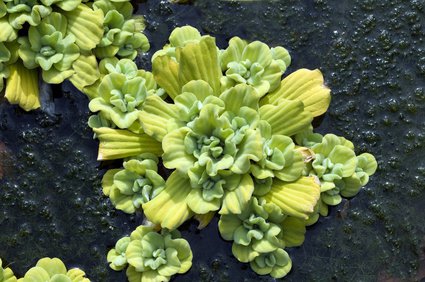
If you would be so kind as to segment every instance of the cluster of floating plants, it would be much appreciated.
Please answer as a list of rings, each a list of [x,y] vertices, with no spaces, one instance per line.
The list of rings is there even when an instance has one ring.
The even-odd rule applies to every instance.
[[[153,226],[145,226],[141,225],[137,229],[131,233],[130,237],[124,237],[117,241],[115,248],[108,251],[107,259],[112,269],[119,271],[127,267],[126,274],[130,282],[151,281],[169,281],[172,275],[186,272],[192,267],[192,252],[188,242],[181,238],[180,234],[177,230],[169,231],[163,228],[159,234]]]
[[[225,50],[217,47],[214,39],[189,26],[177,28],[171,33],[168,44],[152,56],[152,72],[139,69],[133,61],[139,52],[148,51],[148,39],[141,33],[144,29],[143,18],[132,15],[134,9],[128,0],[1,0],[0,5],[0,90],[11,103],[16,103],[26,110],[39,108],[39,83],[58,84],[67,79],[90,98],[89,109],[94,113],[87,122],[100,142],[98,160],[123,159],[122,168],[108,170],[102,180],[103,192],[116,208],[130,214],[143,211],[148,223],[138,227],[130,236],[121,238],[107,256],[110,267],[116,271],[125,270],[130,282],[153,281],[168,281],[172,275],[188,272],[192,264],[192,253],[188,242],[180,237],[177,228],[192,217],[199,221],[199,228],[204,228],[217,213],[220,236],[232,243],[232,253],[240,262],[249,263],[255,273],[281,279],[291,270],[292,262],[285,248],[299,246],[303,243],[307,226],[314,224],[320,216],[328,215],[328,207],[338,205],[343,199],[355,196],[377,169],[376,159],[369,153],[356,155],[353,144],[345,138],[330,134],[313,133],[312,120],[325,113],[330,103],[330,93],[319,70],[300,69],[282,78],[291,61],[288,51],[282,47],[271,48],[260,41],[249,42],[234,36]],[[60,259],[43,258],[18,281],[9,268],[0,268],[0,282],[66,281],[73,282],[88,282],[84,272],[78,269],[68,270]]]
[[[167,281],[172,274],[187,272],[192,256],[186,241],[179,239],[181,250],[171,244],[174,232],[183,223],[193,217],[200,222],[200,228],[205,227],[218,211],[220,235],[226,240],[232,241],[232,252],[239,261],[249,264],[256,273],[281,279],[291,270],[292,262],[285,248],[303,244],[306,228],[328,213],[328,206],[338,205],[344,197],[354,197],[378,167],[372,154],[364,153],[357,156],[350,141],[332,134],[322,135],[313,132],[312,119],[326,112],[330,102],[330,90],[325,86],[321,71],[301,69],[281,79],[292,59],[286,49],[279,47],[272,48],[259,41],[249,43],[237,37],[231,39],[227,48],[223,50],[218,48],[213,37],[203,36],[192,26],[177,28],[171,33],[168,44],[152,56],[152,72],[141,70],[130,60],[109,60],[102,65],[103,76],[89,107],[96,114],[90,117],[89,124],[100,141],[98,160],[124,159],[123,168],[108,170],[102,181],[103,191],[117,208],[127,213],[142,211],[153,227],[141,226],[128,237],[121,238],[107,256],[112,269],[121,270],[127,267],[127,275],[130,281]],[[157,171],[161,164],[170,171],[168,176]],[[163,229],[159,235],[155,229]]]
[[[0,261],[0,282],[34,282],[38,281],[43,282],[90,282],[89,278],[85,278],[85,272],[78,268],[75,268],[68,270],[64,264],[60,259],[56,258],[50,258],[46,257],[39,260],[36,265],[30,269],[25,273],[24,277],[17,279],[13,272],[10,268],[3,268],[1,258]]]
[[[115,58],[127,58],[134,59],[139,52],[146,52],[149,48],[149,43],[146,37],[141,33],[144,29],[144,22],[142,17],[132,15],[133,7],[128,0],[94,0],[90,1],[74,0],[1,0],[0,8],[0,91],[5,90],[5,96],[10,103],[18,104],[27,111],[40,107],[39,94],[39,84],[43,83],[54,84],[62,83],[66,78],[70,81],[79,89],[86,93],[91,93],[96,89],[102,74],[99,69],[99,61]]]

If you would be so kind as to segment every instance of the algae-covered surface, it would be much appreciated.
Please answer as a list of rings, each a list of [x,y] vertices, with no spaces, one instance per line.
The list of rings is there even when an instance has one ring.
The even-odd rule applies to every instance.
[[[145,15],[147,22],[147,34],[151,42],[151,52],[138,58],[139,67],[148,68],[151,54],[163,45],[174,27],[189,24],[217,37],[218,46],[225,47],[228,39],[235,35],[250,40],[260,40],[271,46],[284,45],[292,54],[292,64],[287,73],[300,68],[319,68],[323,73],[327,84],[332,90],[332,101],[327,114],[317,122],[319,132],[338,134],[351,140],[356,146],[356,153],[369,152],[375,155],[380,167],[366,187],[354,198],[332,209],[330,214],[308,230],[305,242],[301,247],[288,249],[293,261],[293,270],[284,280],[291,281],[419,281],[425,277],[425,4],[421,0],[294,1],[224,1],[196,0],[190,5],[178,5],[162,1],[137,2],[137,13]],[[106,254],[119,238],[128,234],[143,221],[142,213],[132,216],[115,210],[107,198],[102,195],[100,181],[105,169],[120,163],[97,163],[97,143],[86,123],[88,116],[88,99],[68,84],[53,87],[53,97],[44,97],[44,109],[27,113],[3,100],[0,106],[0,223],[0,257],[21,277],[40,257],[53,256],[61,258],[69,266],[77,266],[85,270],[91,281],[126,281],[125,273],[112,271],[107,265]],[[220,239],[216,219],[204,230],[198,231],[194,220],[181,227],[182,234],[191,244],[194,256],[194,265],[188,274],[175,277],[173,281],[274,281],[268,277],[259,277],[245,264],[240,263],[231,255],[231,243]]]

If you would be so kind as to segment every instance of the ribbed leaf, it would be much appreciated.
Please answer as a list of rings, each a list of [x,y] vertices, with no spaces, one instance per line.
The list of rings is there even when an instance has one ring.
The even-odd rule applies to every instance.
[[[154,59],[152,65],[152,72],[158,85],[166,91],[169,96],[173,99],[181,92],[181,86],[180,81],[178,76],[179,68],[178,63],[171,58],[167,56],[159,56]]]
[[[295,182],[287,183],[277,180],[273,182],[270,192],[264,196],[267,202],[271,202],[280,207],[285,214],[304,219],[308,219],[310,213],[312,213],[317,202],[320,196],[320,185],[316,182],[314,177],[302,177]]]
[[[32,268],[26,272],[25,276],[22,279],[23,282],[42,282],[49,281],[50,279],[50,277],[47,271],[40,267],[34,267]]]
[[[185,136],[191,129],[184,127],[173,131],[167,134],[164,138],[162,144],[164,152],[163,159],[164,166],[170,169],[176,168],[178,170],[183,173],[187,173],[188,170],[193,166],[196,161],[195,157],[193,155],[186,152]]]
[[[222,75],[219,65],[217,48],[215,43],[215,39],[209,36],[205,36],[197,43],[191,43],[180,49],[178,49],[180,61],[180,69],[179,76],[182,86],[192,80],[203,80],[209,83],[212,88],[214,93],[217,94],[220,92],[220,78]]]
[[[192,211],[197,214],[206,214],[212,211],[216,211],[219,210],[221,204],[221,200],[220,198],[216,198],[209,201],[204,200],[202,195],[204,190],[200,189],[192,189],[190,193],[188,195],[186,199],[187,204]]]
[[[163,228],[167,228],[171,230],[175,229],[192,216],[192,213],[186,203],[186,198],[192,189],[190,185],[189,179],[187,179],[181,174],[176,171],[174,171],[167,180],[165,189],[157,196],[152,200],[142,205],[146,217],[151,221],[162,226]]]
[[[213,95],[213,91],[209,84],[206,82],[202,80],[194,80],[189,82],[182,87],[182,93],[187,92],[194,94],[199,101],[204,101],[207,96]],[[181,103],[185,105],[187,104],[183,103]]]
[[[313,118],[311,114],[304,107],[302,102],[294,100],[294,101],[284,99],[280,99],[276,105],[265,105],[261,106],[259,110],[261,119],[267,121],[270,125],[272,129],[272,134],[279,134],[289,136],[291,136],[301,131],[309,126]]]
[[[38,79],[38,72],[35,70],[31,70],[27,69],[20,63],[16,63],[9,66],[10,75],[7,79],[6,86],[6,91],[5,96],[8,101],[12,104],[19,104],[20,107],[27,111],[39,108],[40,106],[39,96]]]
[[[254,188],[254,184],[252,179],[249,174],[244,174],[240,182],[235,189],[231,191],[227,191],[224,196],[223,199],[222,207],[219,213],[222,214],[227,214],[231,213],[236,214],[240,214],[246,206],[248,202],[251,198]]]
[[[72,268],[74,269],[70,269],[67,273],[67,275],[71,280],[73,282],[89,282],[91,281],[87,278],[83,278],[85,277],[85,272],[80,269],[76,268]]]
[[[376,160],[374,156],[368,153],[364,153],[358,156],[357,155],[358,163],[358,167],[359,167],[366,173],[370,176],[374,174],[376,172],[377,168],[377,164]]]
[[[329,106],[330,102],[330,89],[325,86],[323,77],[321,72],[317,68],[316,70],[300,69],[283,79],[280,86],[273,92],[264,97],[261,102],[262,105],[268,104],[272,104],[276,105],[280,99],[298,100],[303,102],[306,110],[312,113],[314,117],[323,114]]]
[[[1,282],[17,282],[17,278],[15,276],[13,272],[10,268],[6,268],[5,270],[4,268],[2,275],[3,273],[3,281]],[[0,261],[0,269],[1,267],[1,259]],[[1,279],[1,275],[0,277]]]
[[[80,4],[76,9],[68,12],[64,13],[68,20],[68,32],[74,35],[76,39],[76,43],[81,49],[86,50],[90,50],[96,47],[97,43],[98,45],[104,33],[103,24],[103,14],[102,10],[98,10],[94,11],[84,4]]]
[[[154,95],[147,97],[144,103],[143,108],[139,115],[139,119],[142,124],[143,129],[145,133],[152,137],[161,142],[164,137],[167,133],[167,124],[170,119],[174,118],[178,118],[178,113],[175,105],[167,103],[158,96]]]
[[[96,58],[94,55],[80,55],[78,59],[73,63],[72,67],[75,72],[69,79],[74,86],[80,90],[95,83],[100,77],[100,74]]]
[[[127,130],[118,130],[104,127],[93,129],[100,141],[99,147],[98,160],[106,160],[117,159],[131,156],[135,156],[144,153],[152,153],[158,156],[162,154],[161,144],[146,134],[136,134]]]
[[[294,217],[288,216],[282,223],[282,239],[284,240],[286,248],[287,247],[292,247],[301,246],[304,241],[305,237],[306,229],[306,225],[305,220]]]
[[[292,162],[289,166],[285,166],[282,170],[276,171],[274,172],[275,176],[281,180],[286,181],[293,181],[297,179],[301,176],[301,172],[302,172],[305,165],[304,161],[303,156],[299,151],[294,151],[294,155],[292,161]]]
[[[170,43],[173,47],[179,47],[183,46],[187,43],[193,41],[197,41],[201,39],[201,35],[197,29],[193,27],[189,26],[182,26],[184,27],[179,27],[174,29],[170,35],[169,39]]]
[[[349,177],[355,172],[357,164],[357,159],[353,150],[351,150],[351,149],[341,145],[336,145],[330,153],[328,157],[334,164],[341,164],[343,165],[342,170],[342,177]]]
[[[248,85],[244,84],[238,84],[222,94],[220,97],[225,103],[226,110],[236,114],[239,113],[240,108],[245,106],[257,110],[258,106],[259,99],[258,95],[254,88]]]
[[[228,48],[221,53],[220,61],[222,70],[226,70],[228,68],[228,64],[233,61],[240,61],[244,49],[247,45],[247,42],[243,40],[238,37],[234,37],[229,40],[229,44]]]

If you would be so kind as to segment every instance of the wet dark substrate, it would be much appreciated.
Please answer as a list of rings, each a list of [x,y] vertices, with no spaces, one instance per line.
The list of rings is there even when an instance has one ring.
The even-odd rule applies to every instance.
[[[293,60],[289,73],[300,68],[320,68],[332,93],[331,107],[317,130],[322,133],[336,133],[354,141],[357,153],[368,152],[375,154],[380,167],[365,189],[355,198],[333,209],[331,215],[309,229],[303,247],[289,249],[294,268],[285,280],[292,281],[391,281],[398,278],[416,282],[425,276],[425,159],[425,5],[423,1],[375,1],[371,0],[353,1],[256,1],[248,2],[197,0],[191,5],[173,5],[165,1],[149,1],[138,4],[138,13],[146,15],[148,27],[147,34],[152,43],[151,53],[138,59],[140,67],[149,68],[150,55],[164,44],[173,27],[190,24],[217,37],[218,44],[225,48],[227,39],[236,35],[249,40],[261,40],[272,46],[281,45],[289,49]],[[130,233],[142,220],[141,215],[131,216],[115,210],[101,191],[100,180],[108,164],[99,164],[96,160],[97,143],[86,123],[88,116],[87,99],[69,84],[55,87],[53,112],[49,114],[40,110],[27,113],[5,102],[0,104],[0,159],[4,176],[0,183],[0,256],[20,276],[42,256],[56,256],[62,258],[68,265],[82,267],[92,281],[125,281],[125,272],[114,272],[107,267],[106,253],[119,238]],[[273,281],[269,277],[259,278],[244,264],[239,263],[231,256],[231,243],[220,240],[215,221],[202,232],[197,231],[195,221],[184,224],[182,234],[191,244],[194,255],[194,267],[185,275],[176,277],[173,281]]]

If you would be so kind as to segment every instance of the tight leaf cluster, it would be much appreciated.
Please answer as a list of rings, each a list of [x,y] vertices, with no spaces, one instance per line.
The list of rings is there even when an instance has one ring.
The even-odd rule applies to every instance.
[[[141,208],[148,220],[158,228],[174,230],[192,217],[200,221],[200,226],[206,226],[217,212],[220,216],[219,227],[221,237],[232,242],[232,252],[239,261],[248,263],[257,274],[281,278],[291,270],[292,262],[285,248],[299,246],[303,243],[307,226],[315,223],[320,215],[326,216],[328,207],[339,204],[343,197],[354,197],[377,168],[375,157],[367,153],[356,155],[353,144],[345,138],[330,134],[323,136],[312,131],[312,119],[325,113],[330,103],[330,89],[325,86],[320,70],[301,69],[284,76],[291,61],[288,51],[282,47],[271,48],[260,41],[247,42],[237,37],[230,39],[228,48],[220,49],[212,36],[202,35],[193,26],[178,27],[170,34],[169,43],[152,56],[152,73],[138,70],[136,66],[125,60],[105,63],[105,73],[97,88],[97,97],[90,102],[90,109],[98,114],[91,117],[89,123],[100,142],[98,160],[109,160],[125,158],[124,169],[109,170],[104,176],[103,189],[117,208],[129,213]],[[132,239],[127,237],[118,241],[116,248],[107,256],[111,267],[119,271],[129,265],[127,272],[128,278],[141,274],[133,281],[145,281],[155,268],[147,268],[148,263],[140,259],[136,262],[130,254]],[[159,163],[170,172],[167,178],[162,179],[157,172]],[[156,161],[143,159],[144,154],[156,155]]]
[[[90,280],[85,277],[85,272],[78,268],[73,268],[68,270],[65,265],[61,260],[57,258],[52,258],[46,257],[41,259],[37,262],[35,266],[28,270],[22,278],[17,279],[10,268],[3,268],[1,258],[0,261],[0,282],[32,282],[36,281],[51,282],[90,282]]]
[[[134,59],[139,52],[146,52],[149,48],[149,43],[146,37],[142,32],[145,27],[143,18],[139,16],[132,16],[133,8],[129,0],[95,0],[91,1],[71,0],[5,0],[0,2],[0,70],[0,92],[4,89],[6,93],[5,97],[12,103],[18,104],[26,111],[40,107],[39,96],[39,72],[41,76],[40,83],[57,84],[61,83],[65,80],[69,80],[79,89],[89,95],[91,87],[97,87],[101,76],[98,60],[104,59],[121,58]]]
[[[160,282],[169,281],[172,275],[185,273],[191,268],[193,255],[188,242],[180,237],[180,233],[176,230],[170,232],[164,229],[159,234],[154,227],[141,225],[134,230],[129,237],[124,237],[118,240],[114,248],[108,252],[107,259],[111,268],[117,271],[122,270],[126,268],[127,277],[129,282],[139,282],[143,281]]]

